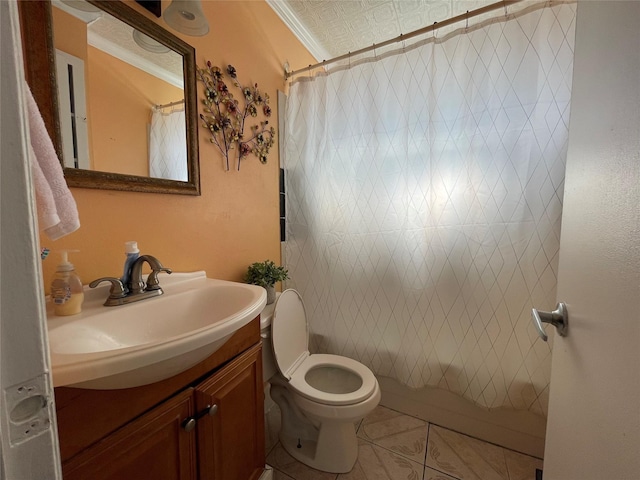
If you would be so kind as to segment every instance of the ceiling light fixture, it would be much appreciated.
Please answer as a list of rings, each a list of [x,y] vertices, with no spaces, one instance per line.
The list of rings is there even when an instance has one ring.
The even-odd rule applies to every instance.
[[[160,54],[169,52],[170,50],[167,46],[155,40],[143,33],[136,29],[134,29],[132,33],[133,39],[138,46],[147,51]]]
[[[163,18],[168,25],[179,32],[192,36],[201,36],[206,35],[209,31],[209,24],[204,14],[200,0],[173,0],[171,4],[165,10],[163,14]]]

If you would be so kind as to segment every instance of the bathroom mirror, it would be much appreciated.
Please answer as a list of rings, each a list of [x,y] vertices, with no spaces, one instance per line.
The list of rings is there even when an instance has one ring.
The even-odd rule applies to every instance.
[[[121,1],[68,0],[19,1],[26,77],[63,165],[68,185],[74,187],[196,195],[200,194],[198,155],[195,51],[192,47]],[[169,124],[163,124],[156,131],[157,123],[165,121],[171,116]]]

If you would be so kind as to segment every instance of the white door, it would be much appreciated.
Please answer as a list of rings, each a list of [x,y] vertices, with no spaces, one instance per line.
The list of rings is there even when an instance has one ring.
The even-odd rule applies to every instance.
[[[62,139],[63,157],[64,166],[70,168],[91,169],[91,165],[89,153],[89,140],[85,74],[85,65],[83,60],[67,53],[56,49],[56,73],[61,135]]]
[[[28,130],[23,98],[24,91],[20,34],[16,1],[0,0],[0,227],[0,479],[13,480],[55,480],[61,478],[53,390],[49,370],[41,267],[39,259],[30,168],[27,152]]]
[[[549,409],[544,462],[544,480],[640,479],[640,2],[586,1],[578,3],[569,146],[564,201],[558,287],[558,299],[568,304],[569,328],[567,337],[554,339]]]

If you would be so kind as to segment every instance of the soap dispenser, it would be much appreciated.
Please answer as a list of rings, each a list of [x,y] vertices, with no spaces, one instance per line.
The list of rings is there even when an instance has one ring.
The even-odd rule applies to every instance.
[[[126,241],[125,244],[125,255],[126,257],[124,265],[123,276],[121,277],[121,281],[126,291],[128,289],[131,281],[131,269],[134,263],[139,256],[139,251],[138,246],[136,241]]]
[[[71,252],[77,252],[77,250],[61,250],[61,262],[57,267],[56,271],[51,284],[51,299],[54,306],[54,314],[62,316],[73,315],[81,312],[82,305],[84,297],[83,285],[72,264],[68,260],[68,254]]]

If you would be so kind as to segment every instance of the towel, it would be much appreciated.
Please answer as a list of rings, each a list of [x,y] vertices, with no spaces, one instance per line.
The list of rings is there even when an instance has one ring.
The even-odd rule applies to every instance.
[[[51,240],[56,240],[76,230],[80,227],[77,205],[65,181],[62,168],[36,103],[30,89],[25,87],[31,143],[29,150],[32,172],[36,196],[36,202],[40,227]]]

